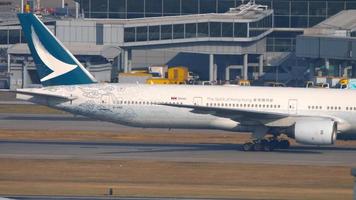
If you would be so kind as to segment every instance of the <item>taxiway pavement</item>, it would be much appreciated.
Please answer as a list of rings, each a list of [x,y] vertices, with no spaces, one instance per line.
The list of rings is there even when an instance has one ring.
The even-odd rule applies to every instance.
[[[9,197],[3,200],[223,200],[226,198],[218,198],[220,199],[214,198],[171,198],[173,197],[165,198],[160,198],[148,197],[150,198],[142,197],[115,197],[111,196],[103,197],[92,197],[86,196],[88,197],[68,196],[16,196],[12,197]],[[236,200],[240,200],[235,198],[234,198]],[[232,200],[230,199],[225,199],[228,200]],[[2,200],[1,197],[0,200]]]
[[[237,150],[240,145],[224,144],[164,144],[130,143],[89,142],[47,141],[0,141],[0,158],[33,159],[64,159],[87,160],[145,160],[164,161],[187,162],[202,162],[225,163],[273,164],[296,165],[345,166],[351,167],[356,165],[356,148],[346,147],[307,147],[303,146],[293,147],[287,150],[270,152],[244,152]]]
[[[239,151],[240,145],[232,144],[164,144],[105,142],[82,142],[60,141],[40,141],[4,140],[0,142],[0,158],[39,159],[72,159],[95,160],[120,160],[124,159],[137,160],[173,161],[182,162],[206,162],[229,163],[273,164],[302,165],[343,166],[349,167],[356,166],[356,147],[351,146],[325,147],[294,146],[287,150],[281,150],[273,152],[243,152]],[[83,117],[74,117],[70,115],[36,115],[14,114],[0,114],[0,129],[33,130],[85,130],[108,131],[136,131],[155,132],[161,130],[132,128],[114,124],[91,120]]]

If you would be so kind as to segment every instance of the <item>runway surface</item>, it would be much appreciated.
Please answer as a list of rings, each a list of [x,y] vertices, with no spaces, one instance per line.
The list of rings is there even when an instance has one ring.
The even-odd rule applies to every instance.
[[[62,196],[15,196],[13,197],[5,197],[9,199],[3,199],[6,200],[169,200],[218,200],[224,200],[224,198],[214,199],[216,198],[171,198],[173,197],[165,198],[157,198],[149,197],[151,198],[139,197],[90,197],[82,197]],[[236,200],[240,200],[238,199],[234,198]],[[0,200],[2,200],[1,198],[0,196]]]
[[[0,141],[0,158],[41,159],[71,159],[94,160],[120,160],[124,159],[141,160],[175,161],[180,162],[206,162],[229,163],[278,164],[286,164],[334,166],[356,166],[356,147],[319,147],[295,146],[288,150],[269,152],[244,152],[238,151],[241,145],[225,144],[158,144],[136,143],[98,142],[79,142],[57,141]],[[68,115],[60,115],[56,116],[50,115],[45,115],[0,114],[0,129],[49,130],[88,130],[111,131],[124,130],[128,132],[133,131],[143,131],[143,129],[135,129],[114,124],[95,121],[81,117],[75,117]],[[158,131],[151,129],[144,130],[148,132],[153,132]]]
[[[117,131],[118,129],[122,130],[124,129],[128,131],[133,130],[132,128],[111,123],[98,121],[86,118],[81,116],[65,115],[58,115],[46,114],[48,115],[40,114],[23,114],[15,113],[17,114],[4,113],[0,113],[0,128],[3,129],[29,130],[68,130],[99,131]]]
[[[356,148],[342,148],[331,147],[327,148],[307,147],[294,147],[288,150],[271,152],[243,152],[236,150],[239,146],[238,145],[220,144],[153,144],[127,143],[107,143],[85,142],[61,142],[39,141],[0,141],[0,158],[37,159],[64,159],[87,160],[120,160],[124,159],[137,160],[150,160],[165,161],[190,162],[236,163],[288,164],[338,166],[356,166]]]

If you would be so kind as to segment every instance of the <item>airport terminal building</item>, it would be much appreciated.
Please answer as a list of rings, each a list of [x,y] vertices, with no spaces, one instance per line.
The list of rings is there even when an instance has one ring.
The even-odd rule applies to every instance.
[[[297,53],[295,49],[304,49],[298,47],[297,43],[306,30],[317,27],[332,16],[344,10],[356,9],[356,2],[352,0],[256,0],[254,4],[239,0],[75,0],[78,4],[77,17],[43,18],[47,25],[55,34],[78,58],[94,75],[100,81],[116,81],[117,73],[146,67],[154,65],[187,66],[190,70],[199,74],[202,80],[232,80],[237,77],[253,80],[272,80],[288,83],[292,85],[300,83],[311,77],[310,72],[323,67],[335,66],[339,68],[350,68],[354,65],[352,56],[346,63],[343,59],[327,58],[323,56],[313,56]],[[24,87],[38,84],[34,66],[17,21],[0,21],[0,47],[5,50],[0,51],[0,61],[10,77],[9,84],[12,88]],[[330,25],[324,24],[323,28],[338,30],[332,34],[336,37],[351,38],[356,35],[349,26],[338,27],[337,22]],[[350,18],[355,20],[356,15],[350,14]],[[339,34],[341,30],[346,30],[345,34]],[[349,75],[356,75],[352,69]],[[3,65],[8,61],[8,66]]]

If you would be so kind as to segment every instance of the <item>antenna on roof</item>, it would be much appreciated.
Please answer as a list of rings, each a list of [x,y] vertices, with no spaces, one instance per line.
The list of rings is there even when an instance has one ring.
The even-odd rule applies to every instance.
[[[230,8],[229,13],[233,13],[242,14],[246,13],[248,11],[260,11],[267,10],[268,8],[268,6],[264,5],[260,5],[256,4],[255,0],[250,0],[245,4],[244,5],[245,0],[241,0],[242,4],[239,6],[235,8]]]

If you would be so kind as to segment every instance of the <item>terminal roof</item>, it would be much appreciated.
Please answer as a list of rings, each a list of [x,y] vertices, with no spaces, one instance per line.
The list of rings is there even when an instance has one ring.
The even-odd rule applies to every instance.
[[[103,49],[107,48],[106,47],[102,45],[84,44],[65,44],[66,47],[75,55],[91,55],[93,56],[98,55],[102,55]],[[30,54],[29,48],[28,48],[27,44],[16,44],[8,48],[8,53],[11,54],[25,55]]]
[[[219,13],[197,14],[187,15],[175,16],[171,16],[153,17],[147,18],[125,19],[85,19],[91,21],[99,21],[103,23],[127,25],[134,24],[137,26],[137,24],[156,24],[154,23],[160,24],[181,23],[187,21],[196,21],[196,22],[209,20],[210,21],[221,21],[223,20],[241,22],[251,22],[259,20],[263,18],[272,14],[274,12],[271,10],[251,10],[241,13],[230,12],[224,13]]]
[[[333,16],[325,20],[313,27],[314,28],[328,29],[343,30],[348,30],[352,32],[356,30],[356,10],[344,10]]]

